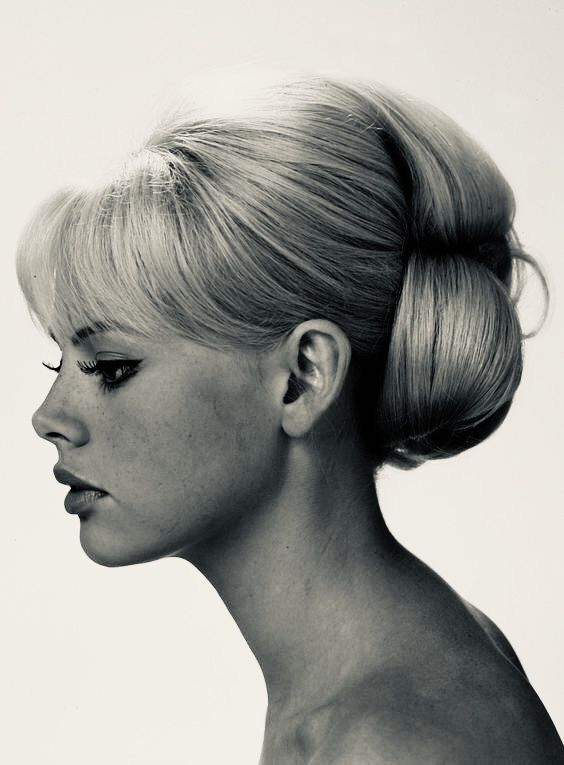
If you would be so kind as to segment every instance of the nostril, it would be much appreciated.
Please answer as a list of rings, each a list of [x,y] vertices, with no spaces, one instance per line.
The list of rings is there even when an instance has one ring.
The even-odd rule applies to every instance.
[[[39,408],[32,416],[31,420],[32,426],[38,436],[51,441],[62,437],[62,434],[52,429],[52,425]]]
[[[33,415],[31,420],[33,429],[38,436],[51,442],[55,442],[62,439],[66,440],[63,434],[50,428],[48,424],[42,416]]]
[[[81,446],[89,440],[89,432],[84,420],[60,408],[43,404],[32,416],[31,420],[33,428],[38,436],[56,445],[63,442]]]

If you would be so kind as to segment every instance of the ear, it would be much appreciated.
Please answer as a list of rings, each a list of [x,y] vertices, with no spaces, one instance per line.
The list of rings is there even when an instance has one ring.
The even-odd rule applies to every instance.
[[[335,323],[321,319],[314,319],[302,323],[296,327],[284,342],[284,355],[287,371],[287,386],[283,401],[282,426],[287,435],[294,437],[301,437],[307,434],[327,409],[338,399],[345,382],[351,359],[351,350],[350,343],[345,333]]]

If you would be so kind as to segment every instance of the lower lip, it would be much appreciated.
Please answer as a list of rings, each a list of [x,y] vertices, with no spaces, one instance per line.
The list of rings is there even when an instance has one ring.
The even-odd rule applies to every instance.
[[[107,492],[95,489],[81,490],[71,489],[65,498],[64,504],[67,512],[72,514],[76,514],[92,508],[99,500],[108,495]]]

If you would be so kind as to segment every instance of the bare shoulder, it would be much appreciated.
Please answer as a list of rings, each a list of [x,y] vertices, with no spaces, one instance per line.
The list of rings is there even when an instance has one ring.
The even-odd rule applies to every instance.
[[[427,599],[420,598],[426,607],[409,622],[409,630],[402,629],[403,647],[388,661],[377,665],[377,670],[346,689],[341,688],[337,697],[307,715],[297,733],[300,755],[296,761],[316,765],[475,765],[483,763],[505,765],[564,765],[564,748],[548,713],[526,677],[520,662],[508,640],[494,623],[479,610],[439,584]]]
[[[326,739],[309,762],[313,765],[473,765],[479,763],[495,763],[501,765],[559,765],[564,762],[564,749],[555,731],[535,715],[525,714],[508,719],[504,712],[468,706],[465,718],[421,705],[417,710],[412,703],[408,711],[392,713],[376,708],[352,719],[336,721]]]
[[[487,728],[469,723],[467,727],[462,728],[439,716],[431,720],[429,714],[422,713],[408,719],[392,720],[379,714],[369,715],[358,721],[340,738],[338,746],[329,747],[318,761],[332,765],[430,765],[475,765],[479,763],[491,763],[513,765],[557,765],[564,762],[564,750],[552,731],[546,735],[533,727],[530,720],[526,721],[527,734],[495,718]],[[469,719],[473,716],[469,709]]]
[[[500,653],[517,669],[526,677],[525,671],[513,647],[507,638],[497,625],[487,616],[475,606],[465,599],[461,599],[464,604],[470,613],[482,628]]]
[[[381,677],[372,686],[368,683],[323,712],[325,718],[322,725],[324,735],[309,763],[313,765],[473,765],[479,763],[495,763],[501,765],[564,765],[564,749],[548,715],[525,678],[516,672],[516,682],[501,676],[493,677],[490,684],[482,678],[460,678],[451,688],[417,689],[402,673],[383,684]]]

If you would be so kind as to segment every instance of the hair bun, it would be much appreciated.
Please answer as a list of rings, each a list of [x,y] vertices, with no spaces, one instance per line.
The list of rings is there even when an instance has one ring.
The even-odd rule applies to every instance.
[[[480,257],[415,252],[408,258],[403,286],[393,324],[378,414],[378,440],[388,451],[387,461],[403,467],[414,466],[425,460],[448,457],[477,444],[493,432],[504,419],[520,380],[522,368],[521,333],[518,317],[507,287],[495,272],[505,273],[507,267],[500,255],[505,250],[481,246]]]
[[[441,247],[438,243],[434,243],[432,247],[428,249],[424,246],[413,246],[423,257],[449,257],[463,256],[480,264],[490,270],[505,284],[509,283],[514,254],[519,248],[510,244],[507,237],[497,237],[480,243],[454,247]]]
[[[490,269],[499,278],[505,283],[511,268],[512,258],[512,251],[506,237],[503,237],[482,243],[468,251],[468,257],[480,263]]]

